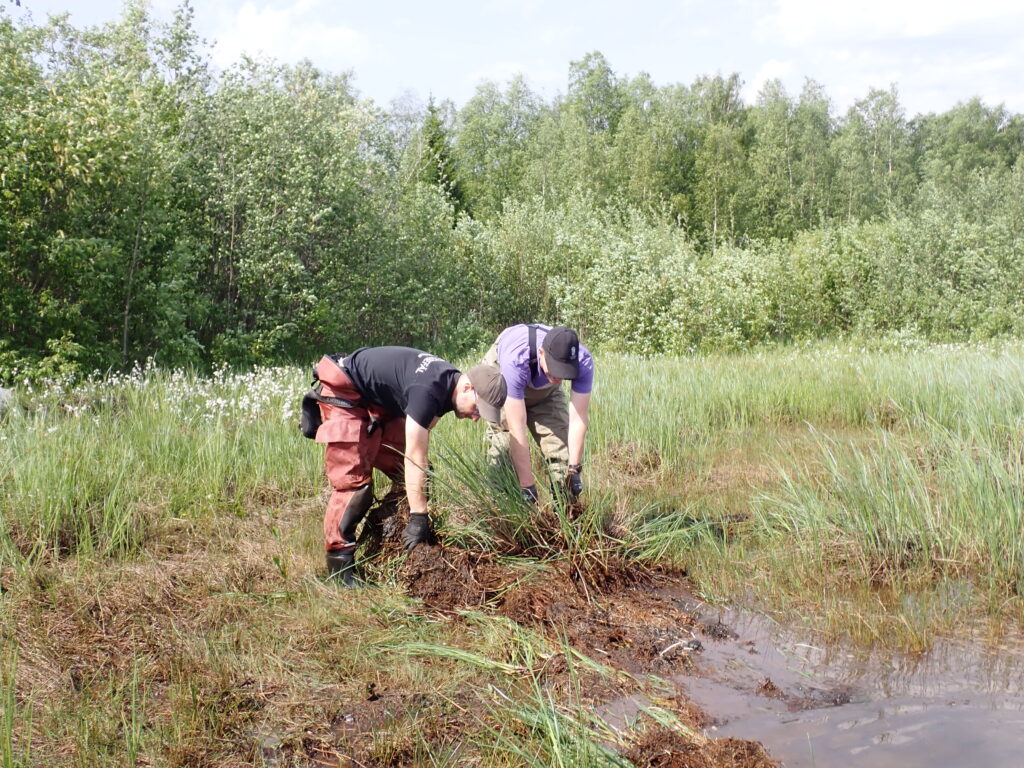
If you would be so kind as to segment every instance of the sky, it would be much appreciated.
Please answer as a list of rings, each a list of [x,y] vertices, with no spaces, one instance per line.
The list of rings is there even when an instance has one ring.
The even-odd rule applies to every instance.
[[[631,78],[646,72],[656,85],[688,84],[701,75],[738,73],[744,83],[743,98],[752,104],[765,81],[778,77],[791,95],[798,95],[807,77],[821,83],[839,115],[874,88],[888,89],[894,83],[907,115],[944,111],[976,95],[992,107],[1003,103],[1011,112],[1024,113],[1024,2],[1016,0],[629,0],[384,0],[193,0],[197,31],[211,46],[210,57],[219,67],[229,67],[243,52],[292,63],[306,58],[325,72],[352,71],[357,91],[384,108],[396,99],[449,99],[461,108],[484,80],[503,85],[519,73],[547,101],[567,91],[569,64],[599,50],[618,77]],[[0,0],[0,7],[16,20],[29,14],[39,24],[50,14],[69,12],[75,26],[90,26],[118,19],[122,0],[19,0]],[[149,0],[155,17],[168,20],[180,0]]]

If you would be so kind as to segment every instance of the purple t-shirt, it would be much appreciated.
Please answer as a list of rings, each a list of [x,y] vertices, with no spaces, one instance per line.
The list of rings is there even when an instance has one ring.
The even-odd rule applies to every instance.
[[[535,389],[541,389],[551,386],[550,382],[538,365],[536,378],[530,381],[530,358],[529,329],[526,324],[520,324],[505,329],[497,339],[497,350],[500,368],[506,382],[508,398],[524,399],[524,391],[528,386]],[[571,382],[572,392],[582,394],[591,393],[594,372],[593,361],[588,349],[581,343],[579,350],[579,376]],[[537,350],[541,348],[543,340],[551,326],[538,325],[536,335]]]

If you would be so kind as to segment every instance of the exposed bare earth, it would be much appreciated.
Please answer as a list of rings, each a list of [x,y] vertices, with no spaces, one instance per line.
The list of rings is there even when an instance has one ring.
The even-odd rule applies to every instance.
[[[401,574],[408,593],[423,600],[424,609],[451,614],[465,607],[486,607],[523,625],[538,628],[557,637],[565,637],[577,651],[634,676],[654,674],[667,680],[691,668],[691,655],[701,652],[701,636],[722,630],[704,625],[657,592],[656,586],[682,577],[631,568],[620,562],[609,564],[599,573],[584,573],[561,561],[540,572],[527,574],[497,563],[491,558],[457,550],[420,546],[409,556]],[[646,729],[625,754],[636,766],[673,768],[756,767],[777,765],[758,743],[729,739],[712,739],[689,736],[661,727]],[[581,693],[595,706],[619,697],[640,694],[626,676],[613,688],[595,678]],[[703,714],[689,703],[678,689],[660,702],[696,733],[706,724]],[[552,676],[560,673],[557,666],[551,669]]]
[[[296,507],[279,515],[239,518],[218,531],[193,529],[163,530],[149,557],[105,567],[67,561],[43,562],[24,575],[6,567],[1,574],[3,620],[0,635],[5,647],[18,648],[16,704],[21,712],[33,711],[32,733],[15,733],[14,744],[21,754],[32,737],[32,756],[51,765],[78,765],[98,748],[116,756],[136,718],[140,724],[140,764],[199,766],[407,766],[429,764],[423,745],[436,754],[457,755],[465,734],[480,726],[480,700],[469,694],[432,693],[374,673],[372,658],[332,670],[332,664],[351,664],[350,632],[357,621],[376,623],[381,637],[392,635],[388,616],[365,619],[374,591],[340,601],[333,585],[314,586],[323,606],[340,605],[325,618],[310,618],[293,590],[309,582],[310,554],[293,544],[309,526],[310,510]],[[554,694],[594,710],[618,700],[654,701],[648,674],[666,681],[656,692],[656,706],[672,712],[688,733],[653,725],[638,733],[623,728],[615,748],[637,766],[775,766],[758,743],[704,737],[705,718],[670,680],[690,673],[702,645],[720,629],[701,623],[658,588],[683,576],[637,569],[615,559],[580,563],[517,561],[452,548],[420,546],[403,560],[394,536],[402,527],[399,519],[389,521],[377,568],[400,562],[399,581],[407,594],[421,600],[420,612],[453,628],[466,623],[464,608],[493,613],[546,636],[619,673],[598,674],[557,653],[529,672]]]

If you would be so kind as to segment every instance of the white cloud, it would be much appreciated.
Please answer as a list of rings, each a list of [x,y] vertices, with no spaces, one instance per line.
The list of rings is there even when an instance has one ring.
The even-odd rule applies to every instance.
[[[557,44],[565,44],[572,39],[575,29],[567,25],[543,25],[536,30],[536,39],[546,47],[554,46]]]
[[[370,45],[366,36],[354,29],[342,25],[329,23],[330,13],[320,0],[296,0],[290,4],[272,3],[256,3],[246,0],[235,12],[222,12],[212,35],[216,42],[213,52],[214,61],[220,66],[225,67],[237,61],[243,53],[266,56],[285,62],[293,62],[307,58],[323,68],[335,71],[352,67],[366,61],[370,54]]]
[[[1016,0],[867,0],[854,3],[831,3],[818,0],[772,0],[776,10],[759,18],[751,32],[763,48],[762,56],[795,61],[795,70],[822,83],[840,112],[867,95],[869,88],[887,88],[895,82],[908,116],[927,111],[944,111],[956,102],[978,94],[989,104],[1005,102],[1010,109],[1020,111],[1024,89],[1019,76],[1024,60],[1024,4]],[[789,88],[794,80],[783,77]],[[760,72],[751,88],[759,85]]]
[[[524,19],[533,19],[538,17],[543,10],[543,5],[542,0],[489,0],[481,5],[489,13],[494,13],[502,15],[516,15]]]
[[[1024,24],[1024,7],[1014,0],[871,0],[855,2],[822,2],[818,0],[779,0],[777,12],[764,21],[784,42],[790,45],[859,39],[874,40],[894,38],[920,38],[956,31],[965,25],[982,22],[988,24],[998,20],[1003,24]]]
[[[523,76],[532,91],[539,91],[551,97],[561,88],[565,88],[566,70],[540,65],[531,66],[518,61],[507,60],[494,63],[488,66],[466,74],[463,83],[471,91],[484,80],[491,81],[503,86],[518,74]]]
[[[888,52],[866,49],[857,51],[846,51],[841,65],[826,72],[823,78],[829,94],[842,112],[856,101],[865,97],[871,88],[887,89],[892,83],[896,84],[900,101],[909,117],[921,113],[946,111],[956,102],[977,96],[991,106],[1004,103],[1013,111],[1020,111],[1024,103],[1024,87],[1018,74],[1024,64],[1018,54],[976,52],[972,54],[952,53],[933,53],[927,56],[906,57],[898,51]]]
[[[744,87],[741,96],[748,103],[753,103],[764,84],[773,79],[785,80],[795,73],[795,65],[789,61],[782,61],[775,59],[768,59],[754,76]]]
[[[901,100],[908,105],[908,113],[919,111],[943,111],[953,106],[950,97],[951,93],[957,94],[956,100],[964,100],[976,95],[992,107],[1003,102],[1013,111],[1020,111],[1024,106],[1024,89],[1019,76],[1022,64],[1020,56],[1005,54],[988,56],[980,52],[971,57],[952,58],[933,62],[928,66],[908,71],[900,83]]]

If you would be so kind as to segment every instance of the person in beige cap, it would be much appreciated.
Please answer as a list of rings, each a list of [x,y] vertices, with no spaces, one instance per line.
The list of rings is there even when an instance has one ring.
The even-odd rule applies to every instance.
[[[315,366],[321,423],[315,430],[315,441],[325,444],[325,470],[333,489],[323,521],[328,575],[339,578],[348,586],[355,586],[356,530],[373,501],[372,470],[377,468],[392,480],[391,497],[407,496],[411,516],[402,537],[407,550],[423,542],[434,542],[426,492],[426,473],[430,431],[441,417],[451,411],[459,418],[480,419],[480,407],[501,408],[506,398],[506,383],[495,369],[481,364],[464,373],[442,359],[421,350],[406,347],[389,346],[358,349],[349,355],[325,355]]]
[[[488,423],[489,457],[493,465],[509,460],[521,487],[524,500],[532,504],[539,500],[532,467],[527,433],[532,434],[546,462],[555,494],[564,493],[570,501],[576,501],[583,491],[582,466],[585,440],[589,424],[589,406],[594,376],[594,363],[590,352],[580,343],[576,332],[568,327],[537,324],[520,324],[505,329],[485,356],[483,363],[500,372],[506,384],[507,396],[503,409],[484,404],[480,406],[481,417]],[[568,403],[561,387],[563,381],[571,382]]]

